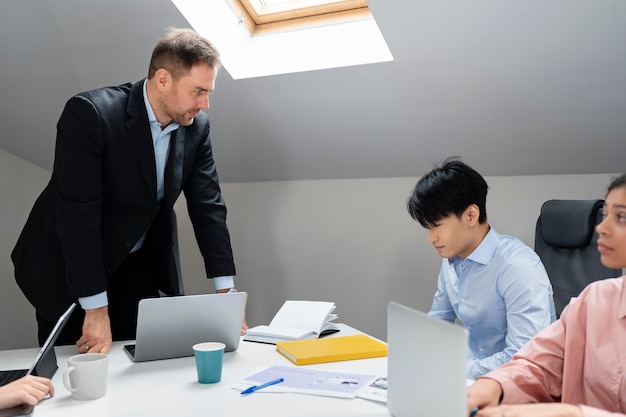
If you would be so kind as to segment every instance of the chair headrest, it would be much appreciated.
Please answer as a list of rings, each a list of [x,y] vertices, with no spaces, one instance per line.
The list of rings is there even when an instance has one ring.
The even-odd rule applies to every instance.
[[[541,220],[540,231],[543,239],[548,245],[569,249],[584,248],[589,244],[594,232],[598,210],[603,206],[603,200],[548,200],[543,205],[541,209],[540,220]]]

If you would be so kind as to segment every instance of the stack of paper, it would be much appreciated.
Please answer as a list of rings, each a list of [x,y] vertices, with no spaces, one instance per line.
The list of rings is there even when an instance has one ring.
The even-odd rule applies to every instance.
[[[257,392],[287,392],[318,395],[348,398],[353,398],[358,395],[360,391],[367,388],[377,379],[377,375],[349,372],[312,369],[308,368],[304,369],[293,366],[274,365],[274,366],[257,369],[233,386],[233,388],[240,392],[254,385],[258,385],[279,378],[284,380],[280,383],[272,385]]]
[[[388,386],[386,376],[378,378],[368,386],[358,391],[356,395],[361,398],[380,402],[385,403],[387,402],[387,386]]]
[[[337,315],[332,313],[335,308],[334,302],[314,301],[305,301],[287,300],[276,314],[269,325],[262,325],[249,328],[243,340],[274,344],[281,341],[306,339],[319,337],[322,332],[332,330],[338,330],[338,328],[332,321],[336,319]]]

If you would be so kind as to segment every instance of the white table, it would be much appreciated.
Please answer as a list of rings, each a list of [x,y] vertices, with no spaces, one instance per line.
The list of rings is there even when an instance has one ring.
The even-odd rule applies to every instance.
[[[35,408],[35,417],[151,416],[253,417],[257,416],[280,417],[319,417],[323,416],[336,417],[373,417],[390,416],[385,404],[359,398],[347,399],[291,393],[273,393],[260,391],[247,396],[242,396],[232,388],[234,384],[259,366],[274,365],[293,365],[275,350],[276,346],[242,341],[237,351],[225,353],[221,383],[204,385],[197,382],[194,357],[190,357],[139,363],[133,363],[122,349],[123,342],[114,342],[110,355],[108,388],[106,397],[89,401],[77,401],[72,399],[62,383],[62,375],[67,366],[67,359],[78,352],[75,346],[56,347],[59,368],[53,379],[56,391],[54,398],[46,399]],[[386,375],[387,358],[370,359],[330,363],[308,366],[320,369],[340,370]],[[38,349],[0,351],[0,369],[28,368],[36,356]]]

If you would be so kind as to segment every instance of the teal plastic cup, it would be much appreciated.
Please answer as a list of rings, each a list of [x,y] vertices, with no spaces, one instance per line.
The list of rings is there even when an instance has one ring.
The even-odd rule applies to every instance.
[[[196,363],[198,382],[204,384],[210,384],[220,382],[221,378],[223,358],[225,346],[223,343],[217,342],[206,342],[193,345],[193,349]]]

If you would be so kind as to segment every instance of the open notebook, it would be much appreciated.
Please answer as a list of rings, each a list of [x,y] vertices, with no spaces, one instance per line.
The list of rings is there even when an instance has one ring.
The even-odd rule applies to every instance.
[[[327,336],[327,335],[338,332],[339,328],[332,321],[336,319],[337,315],[333,313],[335,306],[334,302],[318,301],[296,300],[286,300],[272,320],[269,325],[261,325],[250,328],[243,340],[247,341],[274,344],[283,341],[309,339]]]

